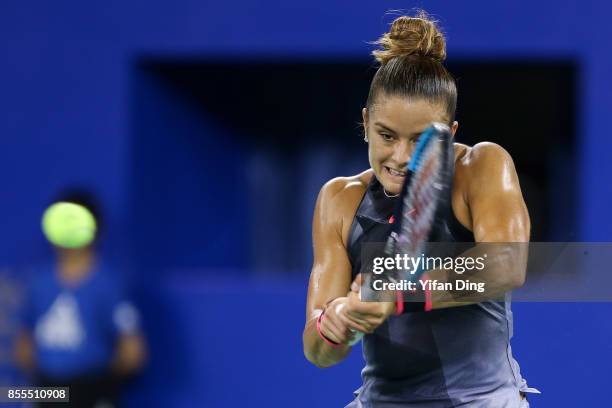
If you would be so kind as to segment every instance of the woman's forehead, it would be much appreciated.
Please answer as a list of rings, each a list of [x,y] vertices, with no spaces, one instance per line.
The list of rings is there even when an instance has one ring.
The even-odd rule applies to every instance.
[[[378,98],[371,106],[369,111],[371,120],[383,122],[389,125],[394,123],[403,127],[409,125],[417,126],[424,125],[426,126],[434,121],[445,121],[446,112],[444,108],[441,104],[432,102],[422,99],[415,99],[397,96],[385,97]]]

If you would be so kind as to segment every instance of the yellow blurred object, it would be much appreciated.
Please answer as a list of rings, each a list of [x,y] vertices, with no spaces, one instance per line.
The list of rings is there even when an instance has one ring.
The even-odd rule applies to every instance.
[[[43,215],[42,222],[42,230],[47,239],[54,245],[64,248],[71,248],[73,249],[85,247],[94,240],[97,228],[96,221],[91,212],[86,208],[77,204],[66,202],[57,202],[47,208]]]

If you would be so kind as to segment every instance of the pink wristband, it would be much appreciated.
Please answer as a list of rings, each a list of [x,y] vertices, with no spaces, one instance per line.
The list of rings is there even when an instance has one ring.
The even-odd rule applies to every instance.
[[[316,330],[320,338],[327,344],[331,347],[335,349],[340,348],[341,344],[333,342],[323,335],[321,331],[321,325],[322,319],[326,309],[324,309],[318,318],[316,324]]]
[[[396,291],[396,310],[394,314],[396,316],[397,316],[401,315],[404,311],[404,304],[403,293],[400,291]]]
[[[414,312],[426,311],[427,312],[432,310],[432,297],[431,292],[428,285],[423,285],[423,302],[409,302],[408,309],[404,301],[403,292],[401,291],[396,291],[396,310],[394,314],[398,316],[407,311]],[[422,274],[424,275],[420,278],[420,282],[429,282],[428,274]],[[416,289],[411,291],[412,292],[416,292]]]
[[[432,301],[431,292],[429,288],[429,285],[424,285],[425,288],[424,293],[425,297],[424,304],[424,311],[428,312],[432,310]],[[422,278],[421,276],[421,281],[428,282],[429,280],[428,276],[427,274],[423,274]]]

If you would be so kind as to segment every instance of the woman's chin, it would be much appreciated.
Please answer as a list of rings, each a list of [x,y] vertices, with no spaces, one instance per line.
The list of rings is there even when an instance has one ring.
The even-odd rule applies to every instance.
[[[402,185],[403,184],[396,181],[383,179],[381,182],[386,192],[390,195],[396,195],[400,193],[401,191]]]
[[[385,189],[385,191],[389,194],[395,195],[400,193],[406,176],[393,174],[387,166],[382,166],[381,170],[377,176],[379,180]]]

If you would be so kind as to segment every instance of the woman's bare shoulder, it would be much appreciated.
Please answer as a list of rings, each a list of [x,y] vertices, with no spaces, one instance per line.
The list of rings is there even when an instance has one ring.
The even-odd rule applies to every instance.
[[[495,161],[500,162],[512,161],[512,160],[508,152],[501,146],[492,142],[481,142],[471,146],[458,143],[455,143],[455,148],[457,164],[469,168],[482,165],[483,163]]]
[[[339,202],[351,201],[358,196],[360,201],[372,177],[373,173],[372,169],[368,169],[358,174],[351,176],[334,178],[325,183],[321,190],[320,197],[325,199],[326,202],[334,201]]]
[[[335,227],[342,237],[342,241],[346,243],[348,237],[349,229],[360,202],[364,195],[368,185],[373,175],[373,171],[370,169],[356,175],[345,177],[337,177],[329,181],[322,187],[317,204],[320,215],[329,223]]]
[[[503,182],[504,177],[515,173],[514,165],[511,157],[505,149],[496,143],[488,142],[480,142],[471,147],[463,144],[455,143],[455,158],[454,195],[461,195],[467,206],[468,194],[474,187],[479,188],[485,185]]]

